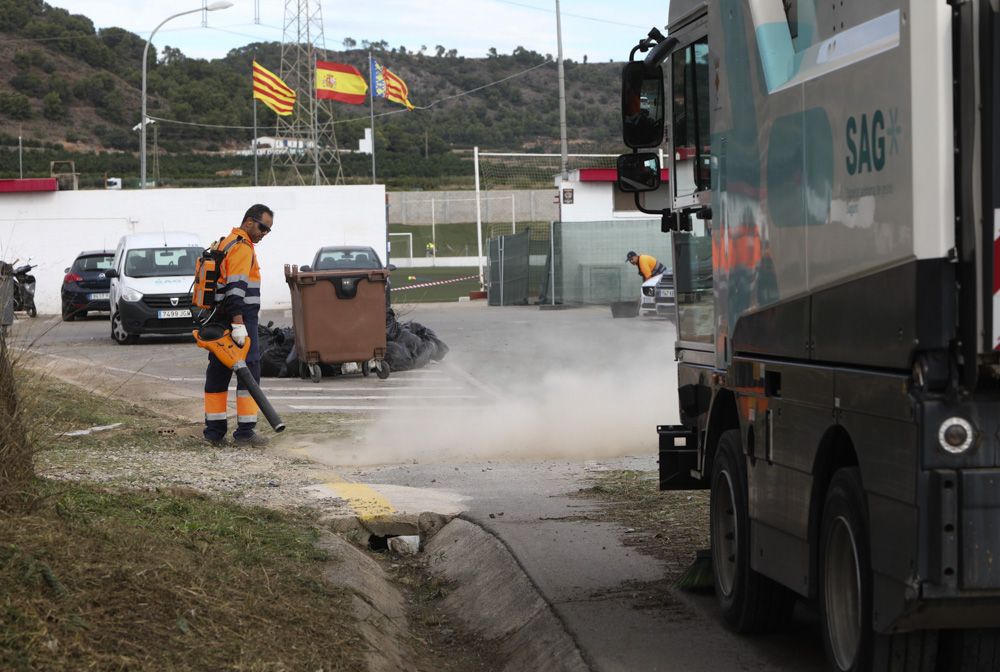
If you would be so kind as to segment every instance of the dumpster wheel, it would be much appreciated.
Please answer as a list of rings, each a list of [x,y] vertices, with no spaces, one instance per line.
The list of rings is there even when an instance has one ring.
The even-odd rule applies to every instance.
[[[379,379],[386,380],[390,375],[390,367],[388,363],[384,360],[378,360],[378,367],[376,372]]]
[[[361,365],[361,371],[363,376],[366,377],[370,376],[371,371],[371,367],[369,361],[364,361]]]
[[[322,379],[322,374],[319,363],[310,363],[308,366],[311,381],[315,383],[319,383]]]

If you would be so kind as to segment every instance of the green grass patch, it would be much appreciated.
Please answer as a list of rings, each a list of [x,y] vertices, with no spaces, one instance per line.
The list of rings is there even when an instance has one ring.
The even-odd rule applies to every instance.
[[[424,257],[426,253],[426,243],[436,240],[437,256],[475,256],[479,253],[475,222],[470,223],[440,224],[433,227],[429,225],[411,225],[393,224],[389,226],[390,233],[407,233],[412,234],[414,257]],[[403,236],[390,236],[392,257],[406,257],[410,255],[408,239]]]
[[[469,297],[469,292],[480,290],[480,284],[478,278],[445,285],[408,289],[407,286],[474,275],[478,276],[479,267],[421,267],[419,268],[398,268],[392,272],[390,278],[392,285],[392,300],[394,304],[425,302],[456,301],[461,297]]]
[[[39,507],[32,513],[5,517],[0,552],[0,670],[67,669],[274,670],[359,669],[361,655],[348,613],[350,597],[322,580],[327,557],[315,547],[317,536],[313,520],[263,509],[224,504],[179,490],[150,493],[117,492],[83,485],[41,483]]]

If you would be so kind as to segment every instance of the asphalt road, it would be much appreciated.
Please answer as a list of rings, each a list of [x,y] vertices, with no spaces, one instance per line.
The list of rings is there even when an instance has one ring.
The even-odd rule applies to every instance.
[[[589,484],[595,472],[610,468],[655,469],[656,424],[676,421],[676,384],[671,323],[656,319],[612,319],[607,307],[544,311],[534,307],[491,308],[479,303],[397,305],[401,320],[416,320],[435,330],[451,349],[444,362],[417,371],[395,373],[386,381],[349,375],[314,383],[297,379],[265,379],[263,387],[291,425],[297,412],[361,415],[368,430],[352,442],[318,441],[302,449],[311,456],[379,492],[397,511],[460,513],[500,537],[567,627],[594,670],[745,671],[781,670],[811,672],[825,669],[815,616],[802,608],[789,633],[753,639],[734,636],[721,625],[711,597],[675,593],[658,603],[643,598],[643,584],[657,582],[663,574],[656,560],[624,545],[620,526],[588,520],[586,514],[595,503],[568,496]],[[187,338],[144,337],[135,346],[119,346],[110,341],[108,321],[99,317],[69,324],[42,317],[15,325],[15,338],[48,365],[70,368],[101,385],[129,385],[128,394],[142,394],[164,400],[164,407],[191,418],[199,416],[204,357]],[[290,324],[285,313],[265,313],[262,321]]]

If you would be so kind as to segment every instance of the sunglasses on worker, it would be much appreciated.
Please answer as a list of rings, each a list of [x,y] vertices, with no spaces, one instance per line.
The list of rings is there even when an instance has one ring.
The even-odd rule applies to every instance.
[[[255,218],[251,218],[253,222],[257,224],[261,232],[265,234],[270,233],[272,227],[265,224],[260,220]]]

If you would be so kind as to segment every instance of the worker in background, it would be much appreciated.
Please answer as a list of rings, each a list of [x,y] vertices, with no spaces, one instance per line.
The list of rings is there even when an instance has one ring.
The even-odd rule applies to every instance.
[[[214,319],[231,326],[233,342],[242,347],[248,337],[252,340],[246,358],[246,363],[254,378],[259,382],[261,370],[260,353],[258,343],[258,324],[260,305],[260,269],[254,248],[271,230],[273,223],[273,211],[265,205],[255,204],[247,210],[239,227],[232,230],[219,246],[221,250],[235,240],[222,262],[216,298],[217,306]],[[224,444],[227,433],[227,417],[228,389],[233,372],[210,353],[206,377],[204,402],[205,412],[204,438],[211,444],[217,446]],[[268,444],[268,439],[255,432],[258,408],[248,392],[237,383],[237,427],[232,437],[237,445],[262,447]]]
[[[638,272],[645,282],[654,276],[664,273],[666,270],[662,263],[658,262],[654,256],[643,254],[638,254],[634,251],[627,252],[627,262],[638,267]]]
[[[426,257],[435,257],[435,246],[433,242],[427,242],[425,246],[426,253]]]

